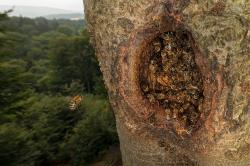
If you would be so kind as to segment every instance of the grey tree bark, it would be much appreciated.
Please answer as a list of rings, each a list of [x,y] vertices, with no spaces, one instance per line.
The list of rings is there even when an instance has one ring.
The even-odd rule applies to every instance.
[[[204,165],[219,165],[246,166],[250,164],[250,88],[250,12],[250,0],[244,0],[165,0],[84,0],[86,19],[92,42],[95,48],[108,92],[110,100],[115,112],[123,162],[123,166]],[[139,83],[140,67],[143,57],[147,55],[148,46],[154,38],[167,31],[180,31],[183,30],[188,31],[192,39],[191,44],[195,54],[195,61],[202,75],[204,101],[200,104],[201,112],[194,130],[189,130],[182,126],[180,121],[172,119],[171,124],[166,122],[166,115],[161,112],[161,106],[155,107],[150,102],[143,98]],[[150,121],[154,117],[154,124]]]

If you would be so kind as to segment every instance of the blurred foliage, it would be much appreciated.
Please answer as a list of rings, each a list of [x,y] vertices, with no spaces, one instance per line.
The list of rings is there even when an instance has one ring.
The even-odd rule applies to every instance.
[[[107,99],[107,94],[103,82],[102,76],[98,66],[94,51],[89,42],[88,34],[84,28],[84,21],[56,20],[47,20],[43,18],[32,19],[20,17],[14,17],[8,18],[7,13],[2,13],[0,17],[0,103],[1,107],[0,116],[0,165],[8,166],[67,165],[87,165],[97,158],[110,147],[118,144],[118,140],[113,113]],[[69,110],[69,103],[71,98],[77,95],[82,95],[83,99],[78,109],[74,111]]]

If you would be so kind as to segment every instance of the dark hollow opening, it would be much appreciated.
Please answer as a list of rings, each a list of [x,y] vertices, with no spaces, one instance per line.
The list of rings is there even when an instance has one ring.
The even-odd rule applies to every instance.
[[[194,126],[200,117],[201,111],[200,107],[203,99],[203,87],[202,76],[196,63],[195,62],[195,54],[191,44],[192,42],[191,37],[188,32],[182,31],[178,32],[172,31],[168,31],[155,38],[148,46],[146,51],[148,55],[143,57],[140,67],[140,85],[142,94],[150,103],[155,104],[161,107],[165,110],[166,120],[167,121],[175,120],[183,122],[187,128]]]

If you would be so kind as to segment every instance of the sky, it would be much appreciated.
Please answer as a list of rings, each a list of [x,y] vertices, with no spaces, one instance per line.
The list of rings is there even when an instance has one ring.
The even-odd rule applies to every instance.
[[[83,11],[83,0],[0,0],[0,5],[8,5],[15,6],[19,5],[26,6],[33,6],[46,7],[50,7],[64,9],[74,11]]]

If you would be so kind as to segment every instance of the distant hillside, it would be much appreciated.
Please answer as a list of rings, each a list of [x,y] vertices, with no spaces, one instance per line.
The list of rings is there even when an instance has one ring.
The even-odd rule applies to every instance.
[[[44,16],[45,18],[50,19],[66,19],[75,20],[79,20],[84,19],[84,15],[80,13],[73,13],[71,14],[57,14]]]
[[[47,17],[52,17],[50,16],[54,15],[56,19],[56,16],[57,14],[59,18],[60,16],[58,15],[65,15],[66,18],[70,19],[72,18],[68,15],[74,15],[79,13],[81,12],[76,11],[72,11],[61,9],[47,7],[43,7],[25,6],[14,6],[0,5],[0,12],[8,10],[13,8],[14,10],[11,14],[10,12],[10,16],[20,16],[33,18],[38,17],[42,17],[40,16]],[[67,15],[69,16],[66,16]]]

